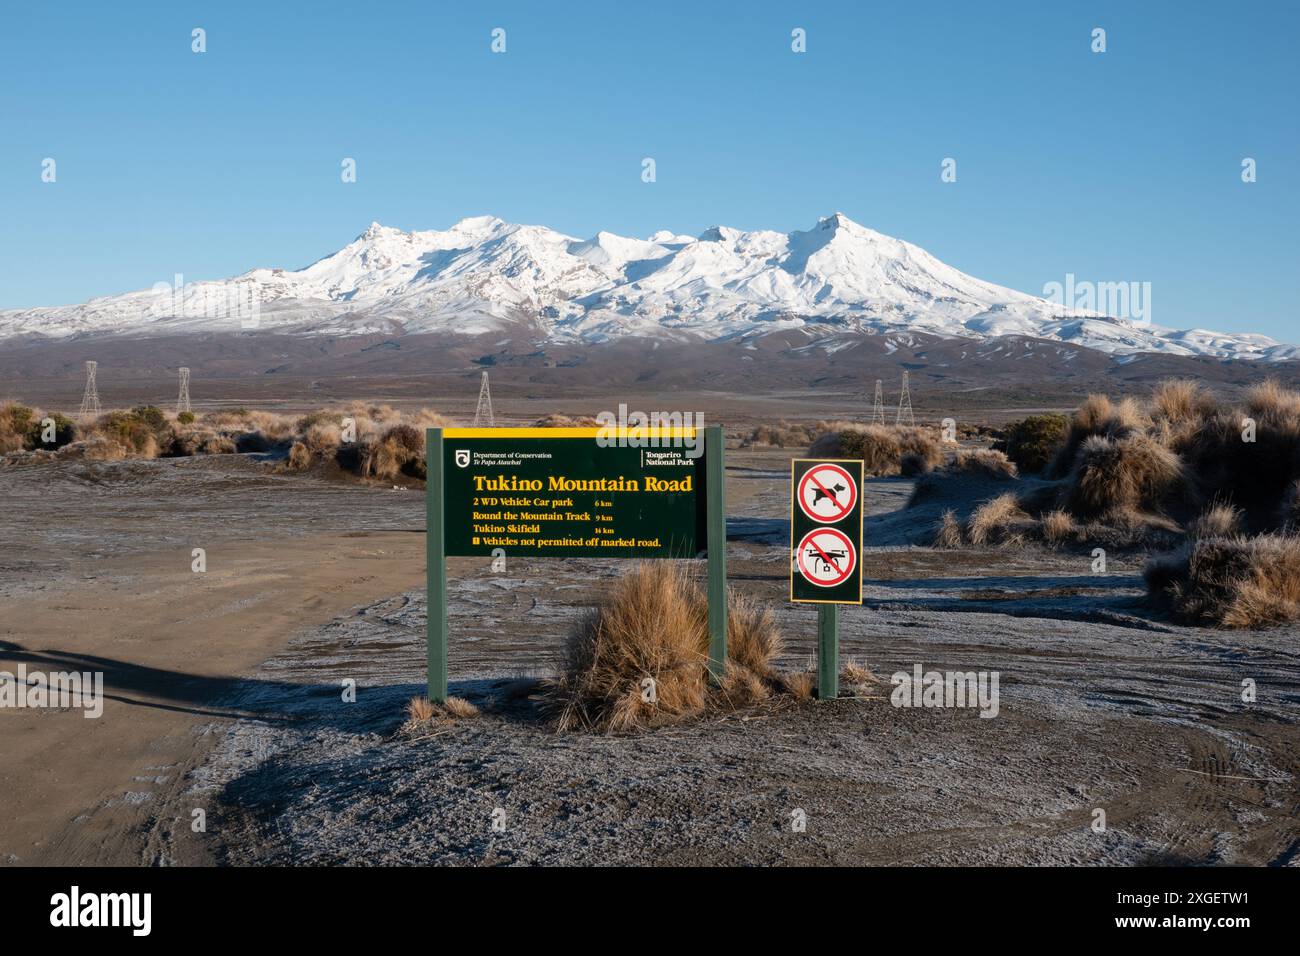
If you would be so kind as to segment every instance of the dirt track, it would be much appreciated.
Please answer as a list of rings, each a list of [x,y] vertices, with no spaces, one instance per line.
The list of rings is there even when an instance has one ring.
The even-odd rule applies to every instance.
[[[158,587],[156,624],[130,645],[110,622],[87,634],[90,593],[111,612],[112,600],[75,560],[57,569],[56,533],[30,536],[2,595],[8,609],[44,600],[51,623],[68,631],[53,647],[113,657],[109,693],[125,699],[99,722],[56,712],[31,722],[75,724],[48,740],[66,746],[95,723],[97,733],[176,741],[166,760],[106,749],[66,778],[87,783],[82,810],[58,787],[68,818],[39,848],[2,849],[28,863],[36,859],[175,862],[706,863],[1197,863],[1300,864],[1300,724],[1300,646],[1295,628],[1261,633],[1227,633],[1173,626],[1140,602],[1139,558],[1114,557],[1107,577],[1093,576],[1088,555],[1026,550],[947,553],[903,545],[905,480],[870,483],[865,606],[844,614],[844,655],[866,663],[887,681],[871,698],[761,708],[733,717],[619,738],[552,733],[524,700],[509,700],[505,678],[547,672],[567,625],[622,566],[613,562],[512,562],[502,575],[469,558],[452,562],[452,690],[479,703],[488,713],[413,742],[396,735],[404,702],[423,688],[422,535],[345,536],[353,521],[372,528],[422,526],[419,495],[324,483],[279,488],[250,462],[142,465],[163,483],[137,506],[155,515],[170,508],[164,491],[176,480],[176,527],[143,545],[182,547],[180,570],[111,561],[123,601]],[[729,561],[733,585],[774,603],[790,643],[784,665],[803,667],[813,647],[813,611],[784,604],[786,456],[773,451],[729,455]],[[983,720],[972,710],[894,708],[887,702],[889,674],[919,662],[927,669],[999,672],[1000,714]],[[212,578],[210,610],[165,611],[187,588],[191,530],[217,525],[252,505],[266,516],[254,525],[264,556],[242,545],[227,582]],[[28,743],[20,774],[9,759],[0,790],[33,806],[49,748]],[[110,510],[122,527],[100,537],[110,554],[131,552],[136,533],[128,492]],[[169,619],[200,620],[201,647],[174,640],[172,664],[155,663]],[[156,682],[134,701],[139,663],[211,679]],[[33,504],[66,517],[86,491]],[[237,505],[214,491],[232,482],[258,492]],[[190,810],[208,809],[207,835],[189,833]],[[5,638],[35,651],[39,642],[11,624]],[[1245,676],[1258,682],[1257,703],[1239,698]],[[134,621],[143,608],[122,603],[113,620]],[[345,677],[359,684],[356,704],[340,699]],[[795,809],[807,813],[807,832],[790,831]],[[1107,811],[1106,832],[1090,829],[1096,807]],[[490,815],[505,810],[506,831],[493,833]],[[152,773],[169,778],[155,787],[132,779]],[[210,648],[229,643],[240,648],[217,660]],[[221,533],[248,535],[248,520]],[[41,594],[41,573],[57,583]],[[283,552],[274,578],[266,565]]]

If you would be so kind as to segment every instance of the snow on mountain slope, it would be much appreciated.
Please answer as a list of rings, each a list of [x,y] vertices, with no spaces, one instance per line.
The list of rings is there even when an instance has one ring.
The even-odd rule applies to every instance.
[[[249,329],[308,334],[415,333],[481,334],[521,324],[552,340],[602,341],[630,334],[733,338],[780,329],[837,330],[873,334],[915,332],[981,340],[1011,335],[1046,339],[1119,354],[1149,351],[1269,360],[1300,359],[1300,349],[1257,335],[1169,330],[1092,313],[1070,313],[1050,301],[979,280],[944,264],[919,247],[868,229],[837,213],[803,232],[741,231],[718,225],[696,238],[661,231],[644,240],[600,232],[585,241],[538,226],[512,224],[490,216],[466,218],[446,230],[405,232],[375,223],[344,248],[297,271],[259,268],[225,281],[186,283],[179,292],[164,283],[152,290],[95,299],[77,306],[0,311],[0,338],[21,335],[56,337],[102,333],[151,334]]]

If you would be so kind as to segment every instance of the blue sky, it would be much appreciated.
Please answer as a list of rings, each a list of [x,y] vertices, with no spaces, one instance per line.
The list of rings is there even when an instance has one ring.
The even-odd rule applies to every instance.
[[[256,266],[299,267],[346,244],[374,220],[408,229],[443,228],[462,217],[487,213],[587,237],[599,229],[639,236],[664,228],[693,235],[712,225],[798,230],[837,210],[872,228],[915,242],[966,273],[1036,294],[1071,272],[1080,280],[1152,282],[1152,319],[1159,325],[1260,332],[1295,341],[1300,210],[1299,4],[1162,2],[844,3],[425,3],[311,3],[296,13],[267,2],[8,5],[0,32],[0,308],[63,304],[171,280],[226,277]],[[1241,183],[1242,157],[1258,161],[1258,182]],[[1092,28],[1107,29],[1107,53],[1090,52]],[[342,158],[356,158],[358,182],[340,182]],[[507,53],[490,52],[492,28],[506,29]],[[195,26],[207,29],[207,53],[190,52]],[[957,182],[939,180],[944,157],[957,159]],[[43,158],[57,160],[57,183],[41,183]],[[792,53],[790,31],[807,30],[807,53]],[[641,159],[656,159],[657,182],[641,182]]]

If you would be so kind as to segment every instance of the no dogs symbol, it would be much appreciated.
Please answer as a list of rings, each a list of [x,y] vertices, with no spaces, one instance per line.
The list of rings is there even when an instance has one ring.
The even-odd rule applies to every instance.
[[[840,521],[850,514],[856,505],[858,493],[856,482],[843,467],[832,464],[820,464],[805,473],[799,483],[796,497],[801,511],[811,519],[820,523],[832,523]]]
[[[814,585],[827,588],[834,587],[848,580],[856,568],[857,549],[853,541],[847,535],[835,528],[820,528],[809,532],[800,541],[796,555],[799,572],[805,580]]]

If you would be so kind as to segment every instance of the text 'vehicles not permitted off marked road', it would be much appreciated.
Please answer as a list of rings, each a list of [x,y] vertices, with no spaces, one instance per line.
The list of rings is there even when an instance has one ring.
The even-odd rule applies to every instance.
[[[863,467],[861,460],[816,460],[796,459],[791,462],[791,600],[795,602],[860,604],[862,599],[860,557],[862,542],[862,522],[861,491]]]

